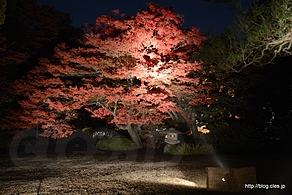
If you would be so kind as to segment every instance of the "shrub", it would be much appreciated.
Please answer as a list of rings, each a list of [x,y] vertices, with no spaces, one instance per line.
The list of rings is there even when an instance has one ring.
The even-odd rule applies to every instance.
[[[132,150],[136,149],[136,146],[134,142],[133,142],[129,139],[122,137],[112,137],[110,138],[98,141],[96,144],[96,148],[100,149],[101,150]]]
[[[8,148],[10,144],[11,140],[11,136],[5,132],[3,131],[1,131],[0,134],[0,148]]]
[[[218,147],[221,152],[232,153],[252,153],[261,151],[263,147],[264,143],[263,139],[261,136],[260,132],[253,127],[248,125],[237,122],[232,122],[230,123],[225,123],[217,124],[217,126],[215,126],[214,131],[211,131],[210,135],[214,142],[218,143]]]
[[[176,145],[171,148],[170,147],[169,153],[173,155],[211,155],[215,153],[215,149],[212,145],[208,144],[194,144],[184,143],[180,145]]]

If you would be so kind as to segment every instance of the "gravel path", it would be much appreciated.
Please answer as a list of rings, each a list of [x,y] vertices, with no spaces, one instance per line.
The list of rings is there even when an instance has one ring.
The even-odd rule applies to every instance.
[[[281,182],[289,186],[288,182],[292,177],[288,175],[284,177],[279,177],[272,171],[267,174],[267,169],[271,170],[270,166],[274,167],[276,161],[269,163],[265,162],[265,158],[271,158],[267,156],[225,156],[206,156],[192,157],[167,156],[153,151],[127,152],[100,153],[83,156],[39,156],[32,158],[27,157],[15,159],[9,159],[1,156],[0,185],[0,194],[28,194],[32,195],[61,194],[146,194],[227,194],[218,192],[206,191],[206,167],[211,166],[218,166],[222,163],[230,167],[249,166],[257,166],[258,180],[261,182]],[[274,190],[251,192],[245,194],[289,194],[288,190]],[[286,160],[292,155],[281,155],[282,160],[281,164],[289,167],[291,172],[291,160]],[[270,174],[274,175],[274,180],[265,180]],[[284,171],[283,166],[280,170]]]

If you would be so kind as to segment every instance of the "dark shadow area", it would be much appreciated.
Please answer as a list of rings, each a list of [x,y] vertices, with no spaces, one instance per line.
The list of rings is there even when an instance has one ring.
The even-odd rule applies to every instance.
[[[85,140],[81,138],[77,137],[69,141],[67,145],[66,146],[65,150],[66,156],[79,155],[86,155],[81,152],[87,151],[87,144],[86,140]]]
[[[0,181],[7,181],[11,182],[12,185],[13,183],[13,181],[21,181],[21,180],[29,182],[29,181],[38,180],[42,180],[46,178],[53,177],[57,177],[62,175],[62,170],[58,169],[50,169],[45,167],[45,166],[40,165],[37,167],[33,167],[25,169],[7,170],[2,170],[2,175],[0,179]]]
[[[23,169],[7,170],[2,170],[2,174],[0,177],[0,185],[2,190],[5,185],[5,184],[9,183],[10,186],[17,186],[23,183],[27,183],[35,181],[39,182],[38,183],[38,185],[35,190],[36,194],[40,194],[40,191],[42,187],[43,180],[49,178],[58,177],[62,175],[62,170],[58,169],[50,169],[48,168],[44,165],[39,164],[38,166],[35,166],[28,169]],[[2,167],[2,162],[1,165]]]

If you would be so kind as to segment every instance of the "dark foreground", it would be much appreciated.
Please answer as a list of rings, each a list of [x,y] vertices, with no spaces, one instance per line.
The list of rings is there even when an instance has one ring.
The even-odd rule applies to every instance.
[[[206,167],[235,167],[255,166],[257,174],[257,182],[269,188],[254,190],[250,189],[243,193],[236,193],[238,194],[263,194],[272,195],[285,194],[289,195],[292,194],[292,156],[288,154],[240,155],[187,156],[167,156],[152,150],[147,151],[117,152],[103,152],[99,151],[85,155],[47,155],[29,156],[29,155],[9,157],[4,155],[0,159],[0,194],[29,194],[33,195],[58,194],[136,194],[190,194],[195,195],[200,194],[205,195],[226,194],[237,194],[233,193],[210,191],[206,191],[206,177],[207,179]],[[277,185],[285,185],[285,189],[271,189]]]

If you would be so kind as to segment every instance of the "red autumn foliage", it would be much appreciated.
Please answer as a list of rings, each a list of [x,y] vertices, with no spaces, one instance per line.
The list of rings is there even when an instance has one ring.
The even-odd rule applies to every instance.
[[[54,59],[40,59],[41,66],[30,72],[26,78],[14,84],[15,93],[24,95],[26,99],[19,102],[25,112],[20,119],[30,126],[42,123],[43,135],[57,138],[70,135],[73,129],[68,122],[76,117],[73,111],[83,108],[92,113],[92,117],[105,118],[121,129],[128,130],[136,144],[140,147],[137,131],[141,125],[154,124],[162,124],[165,119],[181,114],[187,121],[189,116],[175,102],[183,97],[192,103],[211,103],[204,93],[210,88],[200,83],[200,79],[195,77],[193,73],[201,69],[202,63],[189,61],[189,53],[198,47],[204,38],[196,28],[184,30],[180,28],[183,21],[182,17],[176,14],[173,9],[149,3],[147,9],[138,11],[137,16],[125,17],[116,10],[108,16],[101,16],[96,19],[96,24],[88,26],[88,31],[85,35],[86,40],[83,45],[78,48],[69,48],[62,44],[55,49]],[[60,113],[64,113],[65,117],[60,117]]]

